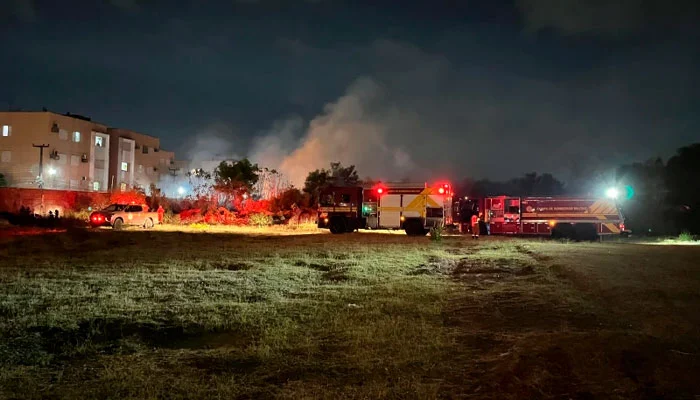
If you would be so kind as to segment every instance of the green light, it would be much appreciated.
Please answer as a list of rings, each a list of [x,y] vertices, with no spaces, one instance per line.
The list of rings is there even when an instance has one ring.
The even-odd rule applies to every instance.
[[[635,192],[633,188],[629,185],[627,185],[626,187],[625,185],[626,199],[628,200],[634,197]]]

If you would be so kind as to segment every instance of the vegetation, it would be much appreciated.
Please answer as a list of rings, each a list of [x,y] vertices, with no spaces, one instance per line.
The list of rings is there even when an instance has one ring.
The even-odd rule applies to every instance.
[[[430,239],[433,241],[438,242],[442,241],[443,231],[444,233],[444,227],[440,226],[436,227],[430,228]]]
[[[222,161],[214,172],[215,189],[219,192],[228,194],[234,196],[239,196],[245,194],[250,194],[254,186],[259,179],[258,174],[260,170],[257,164],[253,164],[247,159],[243,159],[238,161],[232,162]]]
[[[678,236],[677,240],[683,242],[692,242],[695,240],[694,239],[693,235],[686,231],[684,232],[683,232]]]
[[[272,217],[271,216],[264,213],[254,213],[249,216],[249,224],[254,226],[261,227],[272,225],[273,221]]]
[[[689,398],[700,390],[696,359],[698,287],[695,246],[618,246],[613,253],[609,244],[562,244],[485,238],[481,241],[444,236],[441,246],[433,246],[427,238],[390,234],[363,233],[350,235],[276,235],[223,233],[224,227],[206,226],[207,231],[82,231],[0,240],[0,398],[435,398],[474,397],[498,399],[533,398],[597,398],[613,393],[622,398]],[[643,275],[637,265],[645,264]]]
[[[7,185],[7,181],[4,175],[5,174],[0,173],[0,188],[2,187],[6,187]]]
[[[323,189],[329,186],[354,186],[360,184],[359,176],[354,165],[347,167],[343,167],[341,163],[337,162],[330,163],[330,169],[318,169],[309,173],[305,181],[304,192],[310,195],[310,199],[309,204],[315,204],[318,202],[319,194]]]
[[[522,177],[514,178],[504,182],[493,181],[486,179],[475,181],[468,179],[463,180],[458,186],[458,193],[475,197],[480,197],[494,195],[535,196],[552,196],[564,194],[566,191],[564,183],[558,180],[551,174],[547,173],[539,175],[535,172],[524,174]]]

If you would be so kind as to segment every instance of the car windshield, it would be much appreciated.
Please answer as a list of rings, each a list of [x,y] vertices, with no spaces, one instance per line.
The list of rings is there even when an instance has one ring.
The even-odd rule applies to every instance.
[[[124,210],[125,206],[125,205],[116,204],[112,204],[101,211],[106,211],[111,212],[120,211]]]

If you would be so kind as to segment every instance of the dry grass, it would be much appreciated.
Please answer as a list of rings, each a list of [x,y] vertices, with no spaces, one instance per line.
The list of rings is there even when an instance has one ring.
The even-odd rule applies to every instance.
[[[175,225],[171,224],[159,225],[154,228],[157,231],[192,233],[227,233],[253,235],[267,235],[271,236],[282,235],[317,234],[328,233],[327,230],[318,229],[316,224],[312,223],[275,225],[258,227],[253,226],[212,225],[201,223],[196,224],[184,225]]]
[[[496,398],[680,398],[700,393],[692,377],[700,372],[695,343],[700,323],[691,313],[700,303],[698,274],[689,262],[699,254],[687,246],[679,250],[661,247],[601,244],[564,244],[547,242],[444,237],[442,242],[394,234],[315,235],[272,229],[243,228],[204,232],[166,227],[153,231],[131,230],[125,232],[73,230],[51,235],[3,238],[0,251],[0,398],[421,398],[455,397]]]

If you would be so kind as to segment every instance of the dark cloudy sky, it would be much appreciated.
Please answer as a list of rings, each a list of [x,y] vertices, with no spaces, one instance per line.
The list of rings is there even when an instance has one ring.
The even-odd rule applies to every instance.
[[[164,147],[178,151],[180,157],[249,156],[260,163],[284,169],[296,182],[310,168],[321,167],[334,160],[357,164],[363,177],[402,178],[408,175],[505,178],[533,170],[566,176],[575,158],[609,164],[669,155],[679,146],[700,140],[700,86],[697,72],[700,68],[700,7],[697,1],[667,0],[464,0],[442,1],[259,0],[103,1],[3,0],[0,21],[0,106],[77,112],[112,126],[124,127],[161,137]]]

